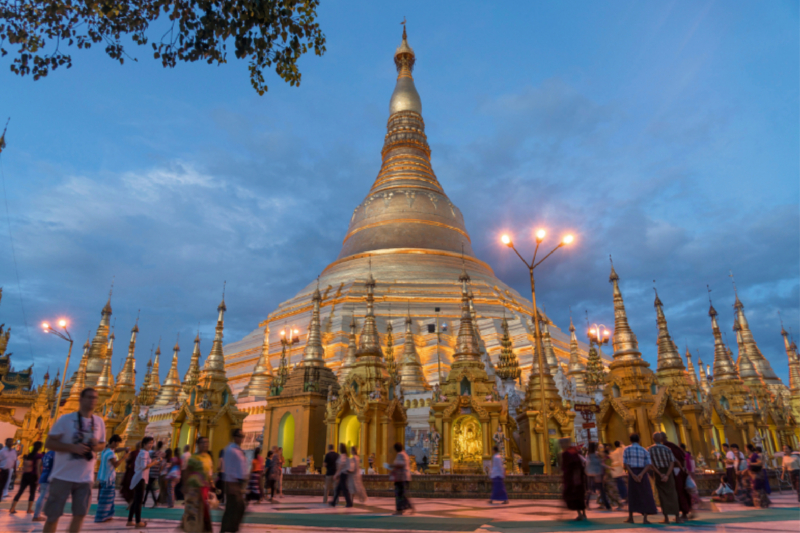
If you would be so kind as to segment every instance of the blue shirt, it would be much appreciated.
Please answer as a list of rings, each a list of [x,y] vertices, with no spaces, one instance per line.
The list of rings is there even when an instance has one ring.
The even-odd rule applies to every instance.
[[[637,443],[632,443],[631,446],[626,447],[623,453],[623,464],[631,468],[644,468],[652,463],[650,453],[644,448]]]
[[[38,483],[49,483],[49,479],[55,455],[55,451],[50,450],[46,453],[42,459],[42,471]]]

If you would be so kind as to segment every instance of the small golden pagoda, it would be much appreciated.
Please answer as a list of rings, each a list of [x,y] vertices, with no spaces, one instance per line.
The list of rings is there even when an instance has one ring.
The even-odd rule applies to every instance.
[[[400,386],[404,393],[413,393],[432,390],[424,374],[421,362],[420,357],[417,351],[412,330],[412,320],[410,314],[405,318],[405,334],[403,354],[400,363]]]
[[[109,297],[107,302],[101,311],[101,320],[99,324],[94,337],[86,354],[86,363],[83,386],[86,387],[95,387],[102,373],[108,354],[107,352],[110,328],[110,318],[112,314],[111,303],[110,305],[111,292],[109,292]],[[67,383],[66,388],[71,393],[78,374],[76,371]]]
[[[36,391],[36,397],[30,408],[23,418],[22,422],[22,426],[16,433],[14,438],[20,441],[23,453],[27,453],[34,442],[39,441],[45,442],[51,423],[51,417],[60,383],[57,377],[51,384],[49,381],[49,373],[45,373],[43,382]]]
[[[268,449],[275,445],[283,448],[283,455],[289,466],[296,466],[312,455],[315,464],[321,464],[325,450],[325,439],[320,431],[325,426],[326,408],[329,391],[337,392],[339,387],[336,377],[330,368],[325,366],[320,327],[320,306],[322,298],[318,286],[312,297],[312,314],[307,341],[301,361],[293,368],[284,381],[281,372],[289,372],[284,353],[278,378],[278,387],[272,390],[278,393],[270,397],[265,410],[264,446]]]
[[[139,434],[138,425],[138,414],[139,406],[135,388],[135,353],[138,331],[138,316],[136,322],[132,329],[128,352],[123,367],[116,377],[116,381],[111,397],[102,404],[98,403],[98,412],[103,416],[108,437],[114,434],[122,434],[130,424],[129,435],[135,436]],[[137,419],[132,422],[128,416],[135,411]],[[140,432],[144,431],[143,424]]]
[[[570,356],[568,368],[565,376],[574,381],[576,391],[580,394],[587,394],[587,389],[585,380],[586,372],[586,368],[580,360],[579,348],[572,317],[570,317],[570,324],[569,328],[570,334]]]
[[[656,378],[659,385],[667,389],[671,397],[681,405],[696,399],[692,393],[692,383],[677,347],[670,335],[661,300],[656,291],[654,306],[656,310],[658,331],[657,345],[658,351]]]
[[[619,286],[619,277],[612,264],[609,280],[613,287],[615,322],[613,338],[614,361],[610,364],[604,391],[605,398],[600,405],[600,412],[597,417],[599,433],[603,442],[627,441],[630,434],[635,433],[639,434],[642,446],[646,447],[652,445],[652,433],[661,427],[653,422],[650,418],[660,418],[667,403],[662,396],[657,403],[656,394],[656,378],[638,349],[638,340],[629,326],[623,299]]]
[[[139,391],[139,399],[140,405],[149,407],[152,406],[155,401],[157,392],[153,388],[152,384],[153,378],[152,367],[153,369],[152,348],[151,349],[151,358],[148,360],[146,373]],[[156,377],[156,383],[157,381],[157,375]]]
[[[111,367],[113,352],[113,347],[115,336],[112,328],[111,333],[108,338],[107,350],[102,372],[95,386],[98,396],[98,405],[104,404],[111,396],[115,387],[115,383]]]
[[[787,397],[787,388],[777,376],[771,366],[758,347],[755,341],[744,313],[744,306],[740,300],[736,292],[734,308],[736,324],[740,332],[742,344],[742,348],[767,387],[774,396],[782,396]]]
[[[131,404],[131,410],[125,417],[118,427],[123,429],[119,433],[122,439],[121,447],[128,447],[133,450],[137,444],[141,441],[145,434],[145,429],[147,425],[147,420],[143,419],[140,415],[141,408],[139,402],[138,397],[135,396]]]
[[[155,351],[155,355],[152,361],[152,367],[150,362],[148,362],[148,376],[145,381],[146,389],[144,384],[140,391],[140,395],[144,394],[146,401],[140,400],[141,405],[152,406],[157,398],[160,391],[160,355],[161,357],[160,343],[161,339],[159,339],[159,343]]]
[[[390,375],[380,344],[374,312],[374,295],[375,281],[370,273],[365,284],[367,294],[366,299],[367,312],[365,316],[355,363],[349,371],[346,380],[337,394],[332,384],[329,389],[326,418],[328,444],[345,443],[348,447],[355,446],[359,449],[363,467],[367,469],[367,458],[375,453],[375,465],[380,473],[386,473],[383,464],[393,462],[396,454],[393,448],[395,443],[404,444],[407,418],[401,395],[397,397],[396,376]],[[386,343],[392,343],[390,328]]]
[[[483,473],[486,462],[490,460],[493,434],[500,432],[504,444],[510,437],[514,428],[509,428],[510,423],[507,404],[500,399],[494,379],[489,378],[482,360],[470,310],[468,285],[471,278],[463,268],[459,279],[461,286],[461,316],[455,352],[447,378],[441,388],[435,391],[432,401],[429,421],[441,436],[440,453],[440,464],[431,464],[429,470],[435,473],[441,471],[456,473]],[[511,457],[511,446],[504,446],[507,462]]]
[[[721,450],[721,443],[736,443],[741,447],[748,443],[746,423],[740,416],[746,412],[745,408],[748,401],[749,392],[744,386],[723,341],[721,332],[717,320],[718,313],[710,303],[709,314],[711,319],[714,338],[714,357],[713,378],[707,398],[710,403],[713,428],[710,440],[716,450]],[[750,411],[747,416],[753,425],[754,414]],[[705,378],[703,370],[700,376]]]
[[[86,382],[87,368],[90,346],[88,338],[83,347],[84,349],[78,369],[74,375],[75,379],[65,402],[60,409],[60,415],[76,412],[79,408],[80,398],[80,392],[87,387]]]
[[[191,392],[198,383],[200,372],[200,367],[199,363],[201,355],[199,329],[194,340],[194,346],[190,361],[190,363],[181,385],[181,390],[178,399],[179,403],[182,403],[190,399]]]
[[[794,341],[790,341],[787,332],[781,324],[781,334],[784,338],[785,350],[787,355],[789,371],[789,385],[791,396],[790,403],[790,407],[796,420],[800,420],[800,355],[798,354],[797,347]],[[795,431],[795,449],[800,441],[800,432]]]
[[[177,339],[173,351],[173,358],[166,378],[162,387],[161,386],[157,397],[153,405],[157,407],[162,407],[178,403],[178,399],[181,389],[181,385],[178,370],[178,355],[180,350],[179,343]]]
[[[195,385],[188,392],[189,397],[173,414],[173,431],[171,447],[181,447],[185,444],[194,443],[199,436],[208,437],[212,454],[215,458],[219,451],[230,443],[231,429],[241,428],[246,414],[237,408],[236,400],[229,387],[224,365],[223,341],[225,302],[223,292],[223,298],[217,309],[218,317],[215,329],[215,335],[210,352],[200,372]],[[199,339],[196,339],[196,346],[199,346]]]
[[[269,360],[269,344],[268,340],[269,336],[269,327],[265,327],[264,339],[262,346],[261,355],[255,367],[248,383],[243,390],[239,393],[238,398],[254,397],[257,398],[266,398],[269,394],[270,388],[274,379],[273,370]]]

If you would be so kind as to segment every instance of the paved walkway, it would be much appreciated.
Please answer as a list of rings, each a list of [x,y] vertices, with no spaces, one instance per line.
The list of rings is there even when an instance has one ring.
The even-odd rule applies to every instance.
[[[482,500],[420,499],[415,500],[416,514],[409,516],[393,517],[394,501],[388,498],[373,498],[350,509],[340,507],[335,509],[322,505],[318,498],[299,496],[284,497],[278,504],[256,504],[249,507],[242,533],[305,533],[326,531],[367,533],[374,532],[436,532],[445,531],[487,533],[532,533],[597,531],[635,533],[654,530],[666,533],[694,532],[757,533],[800,532],[800,510],[795,493],[773,494],[773,506],[767,510],[748,508],[738,504],[706,504],[687,525],[657,525],[649,526],[622,524],[628,513],[588,510],[589,522],[572,522],[573,514],[556,501],[542,500],[512,500],[506,505],[491,505]],[[183,509],[147,509],[143,512],[143,519],[148,521],[147,531],[155,533],[174,533]],[[32,523],[24,511],[13,515],[7,514],[8,502],[0,503],[0,532],[33,533],[42,531],[41,523]],[[118,498],[116,514],[119,518],[109,523],[95,524],[89,516],[83,531],[110,533],[138,531],[125,526],[127,515],[124,502]],[[69,517],[65,516],[59,526],[58,532],[67,530]],[[215,511],[213,518],[217,532],[221,513]]]

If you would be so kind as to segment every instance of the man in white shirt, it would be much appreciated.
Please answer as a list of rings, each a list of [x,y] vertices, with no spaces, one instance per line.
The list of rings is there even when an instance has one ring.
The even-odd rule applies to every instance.
[[[50,478],[49,494],[44,510],[47,519],[42,533],[55,533],[59,519],[62,515],[66,501],[71,495],[72,501],[72,519],[69,529],[71,533],[79,532],[90,505],[96,458],[105,446],[106,437],[104,420],[94,413],[98,398],[97,391],[92,388],[85,388],[80,395],[79,411],[61,416],[52,427],[46,440],[45,447],[56,452]]]
[[[619,495],[622,500],[627,500],[627,486],[626,482],[627,478],[627,474],[624,468],[623,461],[623,457],[625,446],[620,443],[620,441],[614,441],[615,450],[609,453],[612,463],[611,473],[616,485]]]
[[[223,474],[225,497],[225,508],[222,520],[220,533],[238,533],[245,510],[244,490],[248,476],[247,460],[241,448],[244,438],[242,430],[237,428],[231,431],[232,441],[224,450],[225,468]]]
[[[726,442],[723,445],[723,450],[725,454],[726,480],[732,490],[735,490],[736,486],[736,455]]]
[[[5,442],[5,447],[0,452],[0,500],[7,495],[8,486],[10,483],[11,477],[17,462],[17,454],[16,450],[13,446],[14,442],[12,438],[7,438]]]

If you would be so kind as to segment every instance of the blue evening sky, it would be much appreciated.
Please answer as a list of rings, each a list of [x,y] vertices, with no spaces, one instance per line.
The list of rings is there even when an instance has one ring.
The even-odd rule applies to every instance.
[[[74,66],[36,82],[9,73],[9,56],[0,60],[0,117],[12,116],[2,162],[21,291],[14,272],[5,213],[0,224],[0,280],[4,288],[0,319],[14,328],[9,350],[18,369],[36,361],[37,377],[62,365],[65,346],[36,327],[43,319],[67,315],[79,344],[96,327],[112,276],[117,276],[112,303],[117,326],[114,372],[118,372],[137,310],[141,309],[138,361],[142,370],[153,344],[163,337],[162,380],[176,334],[181,331],[183,374],[198,323],[207,355],[223,281],[227,279],[226,343],[239,339],[318,274],[337,255],[353,209],[364,197],[377,173],[395,72],[392,57],[407,16],[409,40],[417,55],[415,74],[437,175],[453,202],[462,209],[477,253],[522,294],[528,293],[525,269],[497,240],[503,230],[515,231],[519,245],[533,250],[527,232],[542,224],[556,234],[571,229],[578,237],[572,249],[556,254],[538,275],[539,300],[563,330],[568,326],[570,305],[580,324],[586,308],[595,322],[613,323],[608,254],[613,254],[631,322],[645,357],[655,368],[656,330],[652,285],[655,279],[674,340],[710,364],[714,359],[706,287],[710,283],[722,326],[734,350],[731,269],[757,342],[780,376],[788,378],[778,316],[800,338],[800,231],[798,163],[798,4],[794,2],[402,2],[323,2],[318,18],[327,37],[327,54],[301,58],[302,85],[292,89],[272,73],[269,92],[261,98],[250,87],[245,63],[234,59],[222,68],[199,63],[164,70],[145,47],[127,50],[140,61],[119,66],[98,49],[73,52]]]

